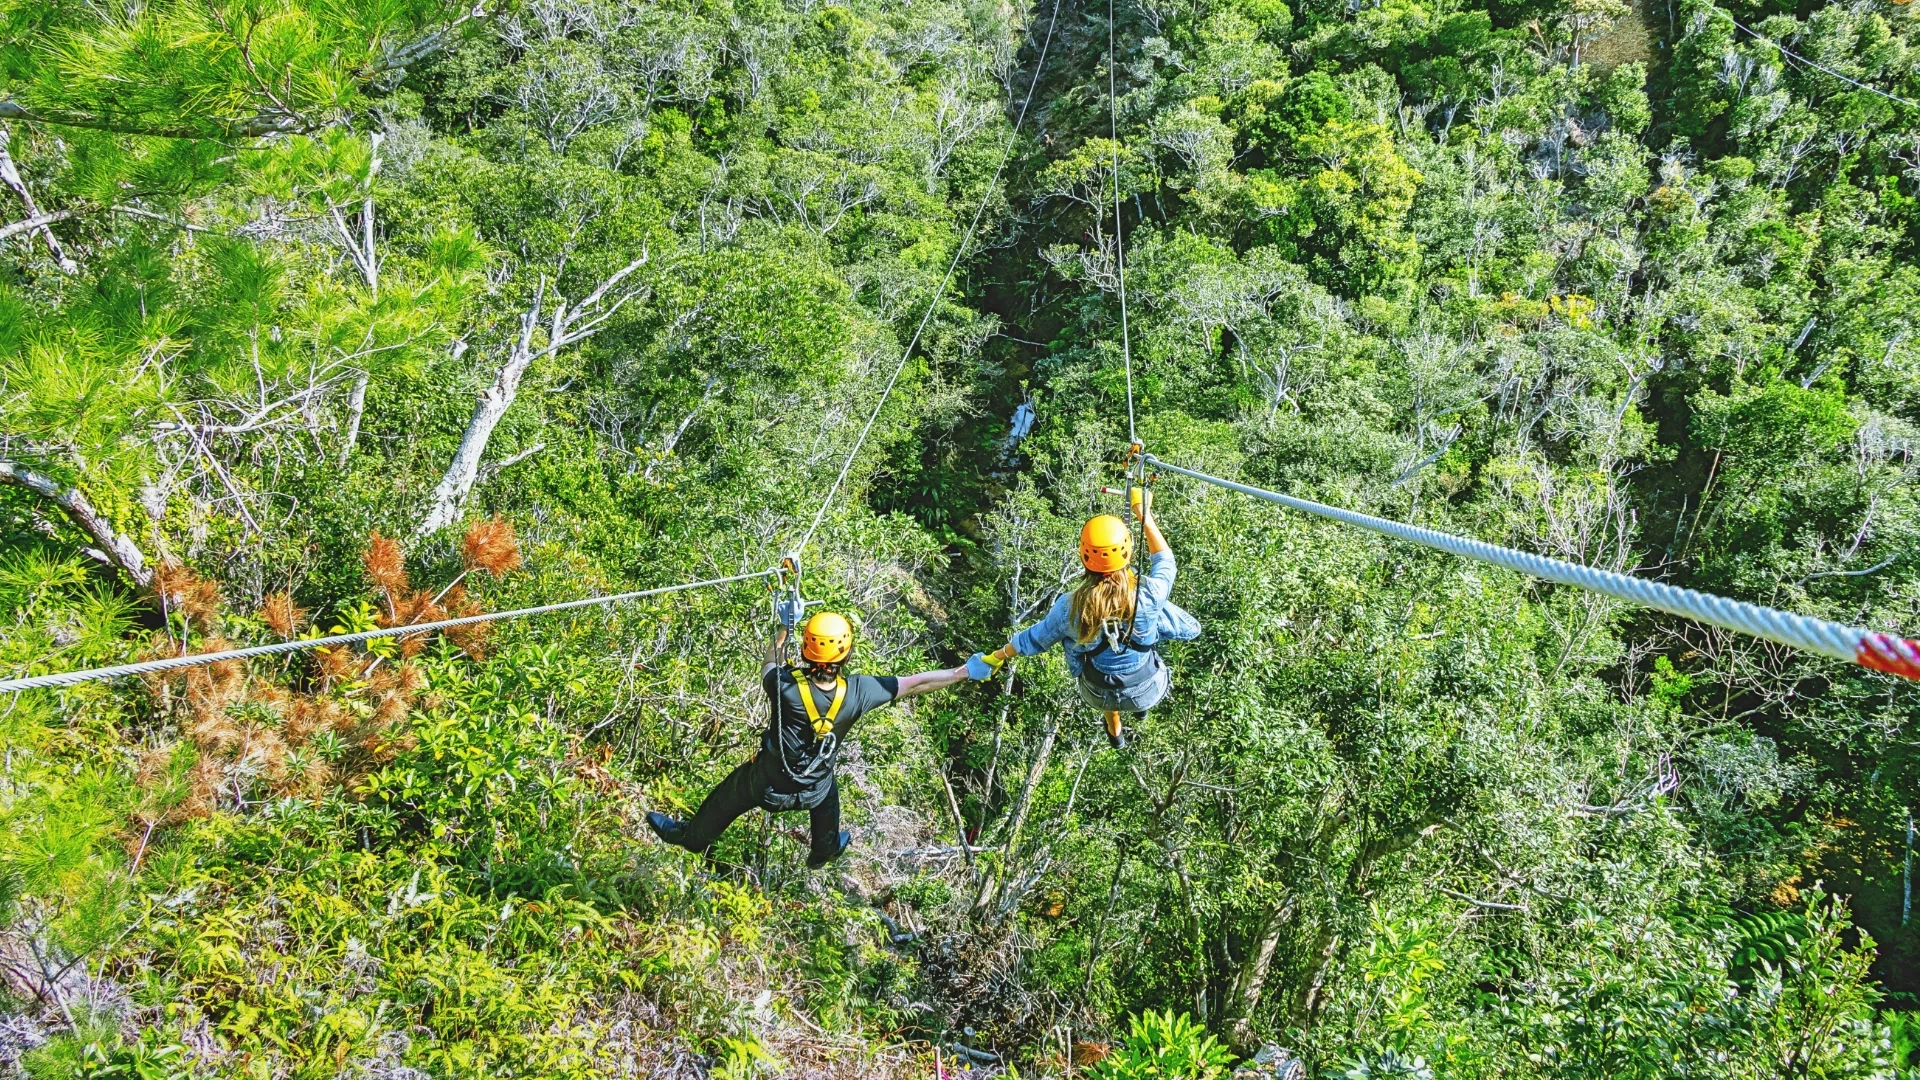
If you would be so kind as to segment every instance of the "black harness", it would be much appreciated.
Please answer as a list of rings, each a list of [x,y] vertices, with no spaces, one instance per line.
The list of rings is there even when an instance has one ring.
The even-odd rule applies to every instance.
[[[1101,670],[1092,663],[1092,658],[1098,653],[1090,651],[1082,656],[1081,673],[1082,680],[1099,689],[1110,691],[1129,690],[1144,684],[1156,676],[1159,667],[1157,648],[1140,646],[1132,641],[1133,624],[1130,618],[1122,629],[1116,620],[1110,620],[1101,630],[1106,642],[1106,651],[1116,654],[1133,653],[1147,654],[1148,660],[1133,671],[1118,676]]]

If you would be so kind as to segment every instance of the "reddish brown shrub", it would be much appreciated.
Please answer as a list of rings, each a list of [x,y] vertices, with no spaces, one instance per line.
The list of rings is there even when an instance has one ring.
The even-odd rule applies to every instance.
[[[384,592],[393,603],[409,591],[409,584],[404,565],[404,553],[398,541],[381,535],[377,530],[371,534],[368,551],[364,554],[364,565],[377,586]]]
[[[522,565],[522,556],[512,523],[497,515],[492,518],[474,523],[465,534],[462,546],[462,562],[467,570],[484,570],[497,578]]]
[[[277,592],[268,595],[264,598],[261,609],[261,618],[281,639],[292,639],[306,623],[307,611],[295,604],[289,593]]]
[[[170,610],[179,611],[197,629],[205,633],[213,633],[221,606],[221,598],[217,584],[172,561],[165,561],[155,567],[152,579],[153,590]]]

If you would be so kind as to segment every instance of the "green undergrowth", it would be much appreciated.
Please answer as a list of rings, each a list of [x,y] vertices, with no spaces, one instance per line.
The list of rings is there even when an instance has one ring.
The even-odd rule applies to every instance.
[[[16,713],[3,853],[13,889],[33,895],[46,928],[26,946],[81,973],[59,982],[78,1023],[21,1060],[29,1075],[243,1075],[317,1077],[402,1064],[437,1075],[600,1076],[686,1054],[752,1059],[782,1026],[800,1023],[834,1036],[808,1052],[879,1045],[909,1018],[886,1002],[913,978],[913,961],[884,948],[879,921],[823,878],[783,867],[778,887],[764,889],[741,867],[711,866],[637,835],[638,787],[614,777],[553,721],[490,700],[452,658],[425,661],[460,695],[411,719],[415,745],[352,789],[223,809],[167,829],[129,852],[128,804],[143,794],[134,776],[93,763],[42,724],[36,741]],[[125,1020],[138,1019],[138,1040],[119,1037]]]

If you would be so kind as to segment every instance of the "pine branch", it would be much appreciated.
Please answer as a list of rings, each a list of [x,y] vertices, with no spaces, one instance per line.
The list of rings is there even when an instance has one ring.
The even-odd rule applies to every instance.
[[[295,134],[313,130],[324,124],[284,114],[264,113],[248,118],[209,118],[196,125],[175,126],[143,123],[136,119],[76,111],[43,111],[32,109],[14,101],[0,101],[0,119],[109,131],[124,134],[183,139],[251,139],[276,134]]]
[[[4,125],[0,125],[0,181],[13,190],[22,203],[29,221],[42,216],[31,191],[17,167],[10,153],[11,133]],[[67,255],[58,238],[48,226],[50,223],[44,221],[37,227],[61,272],[71,275],[78,272],[79,265]]]
[[[57,222],[77,216],[77,210],[61,210],[38,214],[19,221],[0,226],[0,242],[22,233],[37,230]]]
[[[140,117],[82,110],[39,109],[11,100],[0,100],[0,120],[10,120],[162,138],[247,140],[287,134],[305,134],[327,126],[335,120],[334,115],[312,116],[284,105],[244,117],[187,118],[175,123],[156,123]],[[478,4],[443,25],[438,26],[409,43],[392,49],[377,59],[346,74],[350,81],[363,85],[434,56],[456,40],[456,29],[469,20],[490,16],[484,4]]]

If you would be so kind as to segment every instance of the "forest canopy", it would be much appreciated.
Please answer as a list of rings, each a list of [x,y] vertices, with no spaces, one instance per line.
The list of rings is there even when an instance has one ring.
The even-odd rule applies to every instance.
[[[996,649],[1074,582],[1080,524],[1118,499],[1130,434],[1165,461],[1375,515],[1884,632],[1920,633],[1920,4],[1698,0],[1041,0],[479,0],[0,0],[0,678],[218,651],[759,573],[800,548],[807,596],[853,621],[853,672],[904,675]],[[705,860],[656,841],[644,812],[685,813],[760,744],[770,584],[746,579],[608,605],[6,696],[0,726],[0,1076],[59,1077],[1153,1077],[1920,1077],[1920,940],[1910,895],[1920,702],[1903,680],[1379,537],[1168,474],[1152,488],[1199,638],[1165,645],[1174,690],[1113,750],[1058,656],[866,716],[840,756],[848,855],[811,872],[799,817],[743,817]]]

